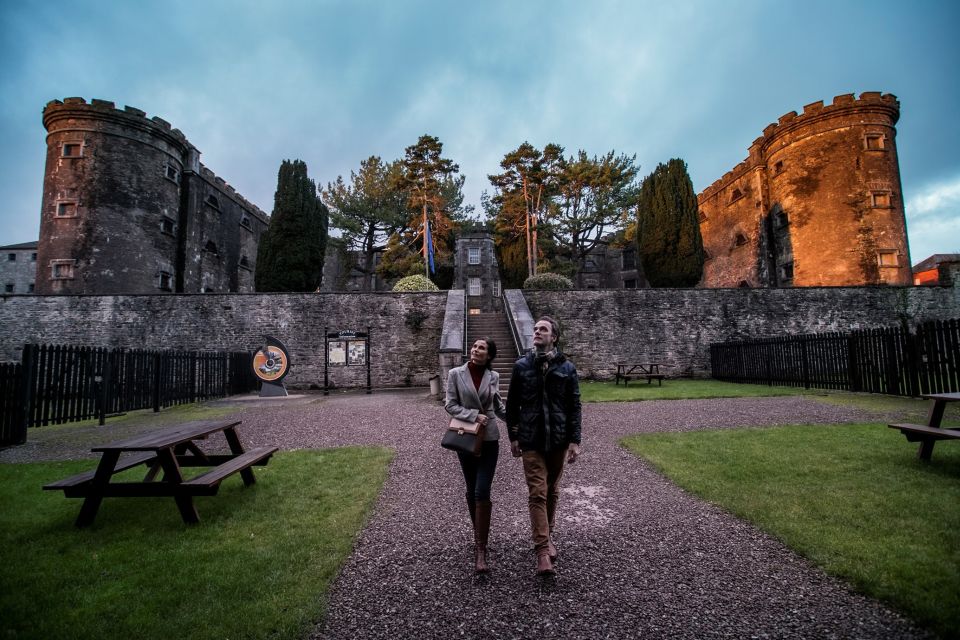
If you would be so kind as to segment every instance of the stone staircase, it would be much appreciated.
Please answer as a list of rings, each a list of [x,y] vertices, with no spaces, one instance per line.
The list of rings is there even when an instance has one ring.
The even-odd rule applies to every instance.
[[[496,343],[498,352],[496,358],[493,362],[493,369],[499,373],[501,393],[505,400],[514,363],[520,357],[518,353],[511,334],[506,315],[502,313],[482,313],[467,316],[467,324],[468,350],[474,341],[482,337],[488,337]]]

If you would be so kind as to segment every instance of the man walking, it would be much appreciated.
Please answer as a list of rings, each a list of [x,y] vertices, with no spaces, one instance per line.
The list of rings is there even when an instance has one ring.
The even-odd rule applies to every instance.
[[[522,458],[529,495],[529,508],[533,540],[537,559],[537,574],[552,575],[557,552],[551,537],[555,522],[559,483],[566,463],[573,464],[579,455],[581,438],[581,408],[578,378],[575,366],[561,352],[559,346],[560,331],[557,322],[548,316],[542,316],[534,326],[533,339],[534,349],[515,363],[508,392],[506,412],[509,437],[513,456]]]

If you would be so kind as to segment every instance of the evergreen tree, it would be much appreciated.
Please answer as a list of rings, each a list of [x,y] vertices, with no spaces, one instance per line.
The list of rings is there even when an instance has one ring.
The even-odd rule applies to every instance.
[[[698,202],[685,163],[682,159],[672,159],[665,164],[659,164],[654,172],[645,178],[641,185],[638,203],[637,237],[638,255],[649,283],[654,287],[691,287],[698,283],[702,275],[704,256],[699,224]]]
[[[538,226],[557,187],[558,176],[563,164],[563,148],[555,144],[549,144],[541,151],[525,141],[516,150],[508,152],[500,163],[505,173],[487,176],[491,183],[497,190],[492,202],[500,205],[506,211],[514,207],[516,198],[522,198],[523,211],[517,219],[512,222],[516,235],[524,234],[527,277],[535,275],[540,254],[538,235]]]
[[[371,290],[374,271],[374,256],[377,251],[385,249],[389,237],[406,229],[409,214],[405,194],[393,187],[403,169],[399,162],[383,163],[379,157],[373,156],[361,162],[359,173],[352,172],[349,185],[340,176],[323,191],[323,199],[331,209],[331,224],[342,231],[342,237],[345,248],[363,253],[363,263],[360,269],[364,274],[363,291]]]
[[[328,233],[329,215],[327,209],[318,197],[315,183],[308,178],[306,164],[300,160],[283,160],[278,173],[278,184],[269,227],[260,238],[255,277],[256,290],[262,292],[300,292],[317,290],[321,282]]]
[[[636,197],[635,179],[638,170],[635,164],[635,156],[617,155],[612,151],[603,156],[591,158],[581,149],[576,157],[572,156],[561,163],[558,179],[558,191],[549,215],[549,228],[561,249],[568,254],[578,275],[578,285],[582,285],[580,278],[587,256],[604,237],[605,232],[618,230],[624,218],[624,212],[630,208]]]
[[[455,227],[457,215],[463,212],[463,201],[462,188],[466,177],[456,175],[459,171],[459,165],[441,156],[443,145],[437,137],[424,135],[419,138],[417,143],[406,148],[404,159],[400,161],[403,170],[395,178],[394,187],[407,195],[408,208],[414,213],[407,225],[421,242],[424,274],[429,278],[428,253],[433,250],[435,263],[442,258],[449,259],[449,247],[443,246],[448,244]],[[428,246],[426,230],[429,222],[432,246]]]

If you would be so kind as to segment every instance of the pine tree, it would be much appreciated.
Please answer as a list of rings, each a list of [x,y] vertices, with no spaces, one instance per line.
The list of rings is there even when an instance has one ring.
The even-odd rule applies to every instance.
[[[269,228],[260,239],[255,278],[256,290],[262,292],[280,291],[291,292],[315,291],[320,287],[328,233],[329,215],[327,209],[318,197],[315,183],[308,178],[306,164],[300,160],[284,160],[278,172],[278,184]]]
[[[696,195],[684,161],[680,159],[672,159],[665,164],[659,164],[654,172],[645,178],[641,185],[638,202],[637,240],[639,257],[650,285],[654,287],[691,287],[698,283],[702,275],[704,258]]]

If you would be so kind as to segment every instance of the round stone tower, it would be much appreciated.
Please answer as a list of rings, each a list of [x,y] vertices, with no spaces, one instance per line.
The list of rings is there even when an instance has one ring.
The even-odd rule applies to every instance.
[[[853,94],[837,96],[828,107],[820,101],[805,106],[802,115],[790,111],[765,129],[762,136],[751,145],[747,159],[700,194],[701,230],[707,255],[702,284],[709,287],[738,286],[848,286],[882,284],[911,285],[911,265],[907,241],[905,215],[895,138],[900,105],[894,95],[866,92],[857,99]]]
[[[173,275],[176,269],[181,203],[181,179],[185,170],[199,171],[199,154],[182,133],[160,118],[148,119],[143,111],[130,107],[120,110],[110,101],[68,98],[47,103],[42,118],[48,134],[37,264],[36,293],[43,294],[99,293],[106,294],[148,290],[173,290]]]

